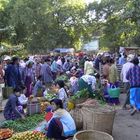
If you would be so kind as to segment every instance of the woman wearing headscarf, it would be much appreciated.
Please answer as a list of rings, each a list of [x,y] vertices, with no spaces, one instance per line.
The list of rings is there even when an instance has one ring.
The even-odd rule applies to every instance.
[[[32,61],[28,61],[26,64],[26,66],[24,70],[24,82],[27,90],[26,97],[29,97],[32,93],[32,85],[35,79],[35,75],[33,69],[32,70],[33,62]]]

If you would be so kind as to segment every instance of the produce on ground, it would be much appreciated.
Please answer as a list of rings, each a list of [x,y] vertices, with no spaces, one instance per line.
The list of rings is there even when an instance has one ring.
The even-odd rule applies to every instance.
[[[84,90],[79,91],[73,96],[71,98],[72,101],[74,101],[81,98],[85,98],[88,97],[89,94],[87,89],[82,89]]]
[[[46,136],[40,132],[26,131],[28,132],[19,133],[18,135],[18,133],[12,136],[9,140],[47,140]]]
[[[65,75],[61,75],[57,77],[56,81],[60,80],[67,81],[68,81],[68,77]]]
[[[44,115],[42,114],[35,114],[35,115],[24,118],[26,119],[14,120],[16,121],[8,120],[0,123],[0,128],[7,128],[11,129],[15,132],[22,132],[33,129],[41,122],[44,120]]]
[[[56,96],[56,95],[48,92],[45,96],[45,98],[49,101],[57,97]]]
[[[9,129],[0,129],[0,140],[6,139],[12,137],[13,131]]]
[[[41,113],[45,113],[46,112],[46,108],[51,104],[48,102],[41,102]]]

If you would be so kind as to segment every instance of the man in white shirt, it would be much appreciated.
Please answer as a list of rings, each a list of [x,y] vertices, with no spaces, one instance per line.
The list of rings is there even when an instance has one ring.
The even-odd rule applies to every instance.
[[[134,57],[135,56],[131,54],[129,55],[128,55],[127,59],[127,63],[124,64],[122,68],[121,75],[120,74],[121,78],[122,82],[123,80],[124,88],[124,93],[128,94],[127,95],[126,99],[124,103],[123,108],[125,109],[127,104],[129,104],[129,97],[130,93],[129,92],[130,86],[129,82],[126,78],[126,75],[130,68],[133,67],[133,63],[130,61],[132,61]]]

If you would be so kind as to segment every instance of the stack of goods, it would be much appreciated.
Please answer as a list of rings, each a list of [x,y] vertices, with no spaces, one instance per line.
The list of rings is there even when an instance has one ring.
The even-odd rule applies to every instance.
[[[13,133],[13,131],[9,129],[0,129],[0,140],[6,139],[12,137]]]
[[[47,140],[46,136],[40,132],[36,132],[28,131],[27,132],[19,133],[18,135],[18,133],[12,136],[9,140]]]
[[[84,102],[80,104],[77,104],[76,107],[81,107],[79,108],[84,107],[95,107],[99,106],[99,101],[94,99],[89,99],[91,98],[88,99]]]
[[[44,120],[44,115],[40,115],[38,114],[31,116],[27,117],[23,120],[14,120],[16,121],[8,120],[0,123],[0,128],[7,128],[11,129],[15,132],[22,132],[30,130],[35,128],[38,124]]]

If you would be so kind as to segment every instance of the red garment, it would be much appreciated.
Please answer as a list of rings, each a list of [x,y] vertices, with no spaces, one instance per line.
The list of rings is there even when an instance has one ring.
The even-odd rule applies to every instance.
[[[45,119],[47,122],[52,118],[53,114],[52,112],[48,112],[47,114],[46,112]]]

